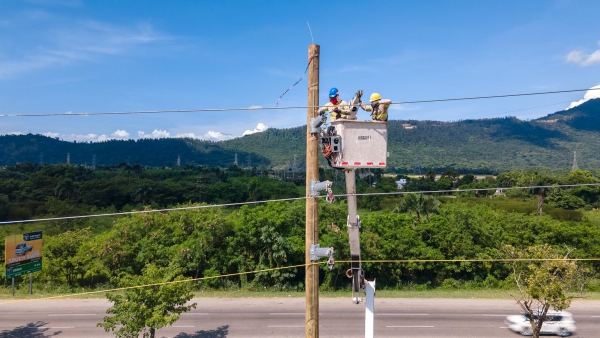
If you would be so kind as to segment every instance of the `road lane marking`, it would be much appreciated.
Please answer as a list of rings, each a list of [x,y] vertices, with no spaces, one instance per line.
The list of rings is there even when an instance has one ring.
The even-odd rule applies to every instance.
[[[592,316],[590,317],[595,318],[600,317],[600,316]]]
[[[385,326],[388,328],[434,328],[434,326]]]
[[[379,314],[376,315],[380,316],[427,316],[430,314],[412,313],[383,313]]]
[[[298,313],[293,313],[289,312],[285,313],[286,312],[282,313],[268,313],[271,315],[305,315],[305,313],[304,312]]]
[[[51,314],[47,315],[52,317],[55,316],[95,316],[98,314]]]

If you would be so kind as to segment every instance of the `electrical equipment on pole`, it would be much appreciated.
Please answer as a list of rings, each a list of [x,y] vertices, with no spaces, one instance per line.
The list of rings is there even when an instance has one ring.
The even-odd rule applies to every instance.
[[[320,128],[321,136],[321,150],[331,167],[343,170],[345,175],[348,204],[348,213],[347,224],[349,239],[351,262],[351,267],[346,272],[346,276],[352,280],[352,301],[357,304],[363,300],[361,294],[365,295],[365,282],[364,273],[361,263],[360,238],[359,230],[361,226],[360,218],[357,213],[355,174],[356,168],[385,168],[387,163],[387,121],[366,121],[346,119],[337,119],[328,126],[321,127],[324,123],[315,120],[311,127]],[[370,282],[373,289],[372,295],[374,296],[374,282]],[[351,101],[352,109],[358,108]]]

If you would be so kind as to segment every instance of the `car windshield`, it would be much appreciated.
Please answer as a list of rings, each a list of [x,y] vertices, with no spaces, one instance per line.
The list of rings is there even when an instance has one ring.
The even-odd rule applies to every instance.
[[[547,315],[545,321],[560,321],[562,320],[562,316],[558,315]],[[528,320],[532,317],[527,313],[528,314],[524,314],[524,317]],[[538,321],[538,317],[536,314],[534,317],[534,320]]]
[[[26,245],[23,243],[19,244],[18,244],[16,248],[22,248]]]

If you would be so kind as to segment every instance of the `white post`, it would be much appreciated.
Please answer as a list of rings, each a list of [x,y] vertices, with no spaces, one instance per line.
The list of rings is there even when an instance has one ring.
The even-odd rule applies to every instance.
[[[375,279],[371,282],[365,280],[365,295],[366,299],[365,301],[366,305],[365,322],[365,338],[374,338],[374,309],[375,287]]]

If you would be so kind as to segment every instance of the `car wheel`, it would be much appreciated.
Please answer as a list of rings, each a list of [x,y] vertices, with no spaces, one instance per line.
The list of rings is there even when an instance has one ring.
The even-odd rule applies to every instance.
[[[533,331],[531,330],[525,330],[527,331],[522,331],[521,334],[523,336],[533,336]]]
[[[566,330],[561,328],[559,332],[557,334],[558,336],[563,337],[567,337],[571,335],[571,332],[570,332]]]

